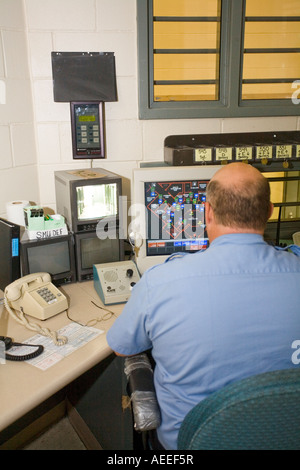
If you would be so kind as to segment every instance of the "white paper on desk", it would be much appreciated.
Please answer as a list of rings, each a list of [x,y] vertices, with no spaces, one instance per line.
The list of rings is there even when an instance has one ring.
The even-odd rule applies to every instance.
[[[24,344],[37,344],[45,346],[42,354],[35,358],[24,362],[26,362],[42,370],[45,370],[52,366],[84,345],[95,338],[99,335],[104,333],[104,331],[91,327],[85,327],[75,323],[71,323],[58,331],[58,334],[68,338],[68,342],[62,346],[58,346],[53,343],[52,339],[38,334],[25,341]],[[28,354],[28,347],[17,347],[15,352],[13,347],[8,351],[19,355]]]

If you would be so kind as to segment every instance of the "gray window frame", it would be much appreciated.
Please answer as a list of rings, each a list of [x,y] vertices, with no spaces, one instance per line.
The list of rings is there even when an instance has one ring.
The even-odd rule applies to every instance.
[[[293,104],[292,100],[283,99],[277,100],[240,100],[242,81],[243,41],[245,0],[222,0],[221,27],[220,78],[220,99],[216,101],[153,102],[153,46],[151,38],[153,38],[153,0],[137,0],[138,67],[139,91],[139,119],[146,119],[212,118],[275,116],[300,116],[300,105]]]

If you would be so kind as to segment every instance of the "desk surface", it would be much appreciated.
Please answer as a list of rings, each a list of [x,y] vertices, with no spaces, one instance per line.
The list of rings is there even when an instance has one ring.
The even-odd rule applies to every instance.
[[[8,361],[4,364],[0,364],[0,431],[1,431],[58,391],[105,358],[112,352],[106,341],[106,334],[103,333],[47,370],[43,371],[25,362]],[[65,285],[61,289],[69,299],[69,318],[84,324],[90,320],[102,317],[105,312],[92,305],[91,300],[103,307],[103,305],[93,286],[93,281]],[[0,304],[0,335],[12,337],[14,341],[21,342],[37,334],[19,324],[9,315],[4,306]],[[52,330],[57,330],[71,322],[64,312],[45,321],[33,320],[42,325]],[[107,332],[115,319],[114,315],[110,320],[98,322],[94,327]],[[124,304],[120,304],[106,307],[117,316],[121,313]]]

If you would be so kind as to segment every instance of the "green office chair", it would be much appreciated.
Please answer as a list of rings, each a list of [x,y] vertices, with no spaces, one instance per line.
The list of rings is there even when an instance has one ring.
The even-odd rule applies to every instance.
[[[279,370],[256,375],[231,384],[216,392],[198,404],[187,414],[180,428],[178,439],[178,449],[184,450],[300,450],[300,369]]]
[[[187,414],[180,428],[178,439],[178,449],[183,450],[293,450],[300,450],[300,368],[269,372],[253,376],[233,383],[214,393],[198,404]],[[143,355],[138,355],[133,358],[127,358],[125,362],[133,410],[135,429],[144,434],[144,443],[149,435],[160,424],[160,414],[152,381],[152,371],[148,358]]]

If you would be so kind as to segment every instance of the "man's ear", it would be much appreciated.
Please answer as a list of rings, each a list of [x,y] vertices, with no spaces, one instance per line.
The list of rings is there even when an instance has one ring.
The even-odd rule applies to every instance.
[[[212,221],[214,216],[213,214],[213,210],[209,202],[207,200],[205,203],[205,214],[206,224],[210,224]]]

